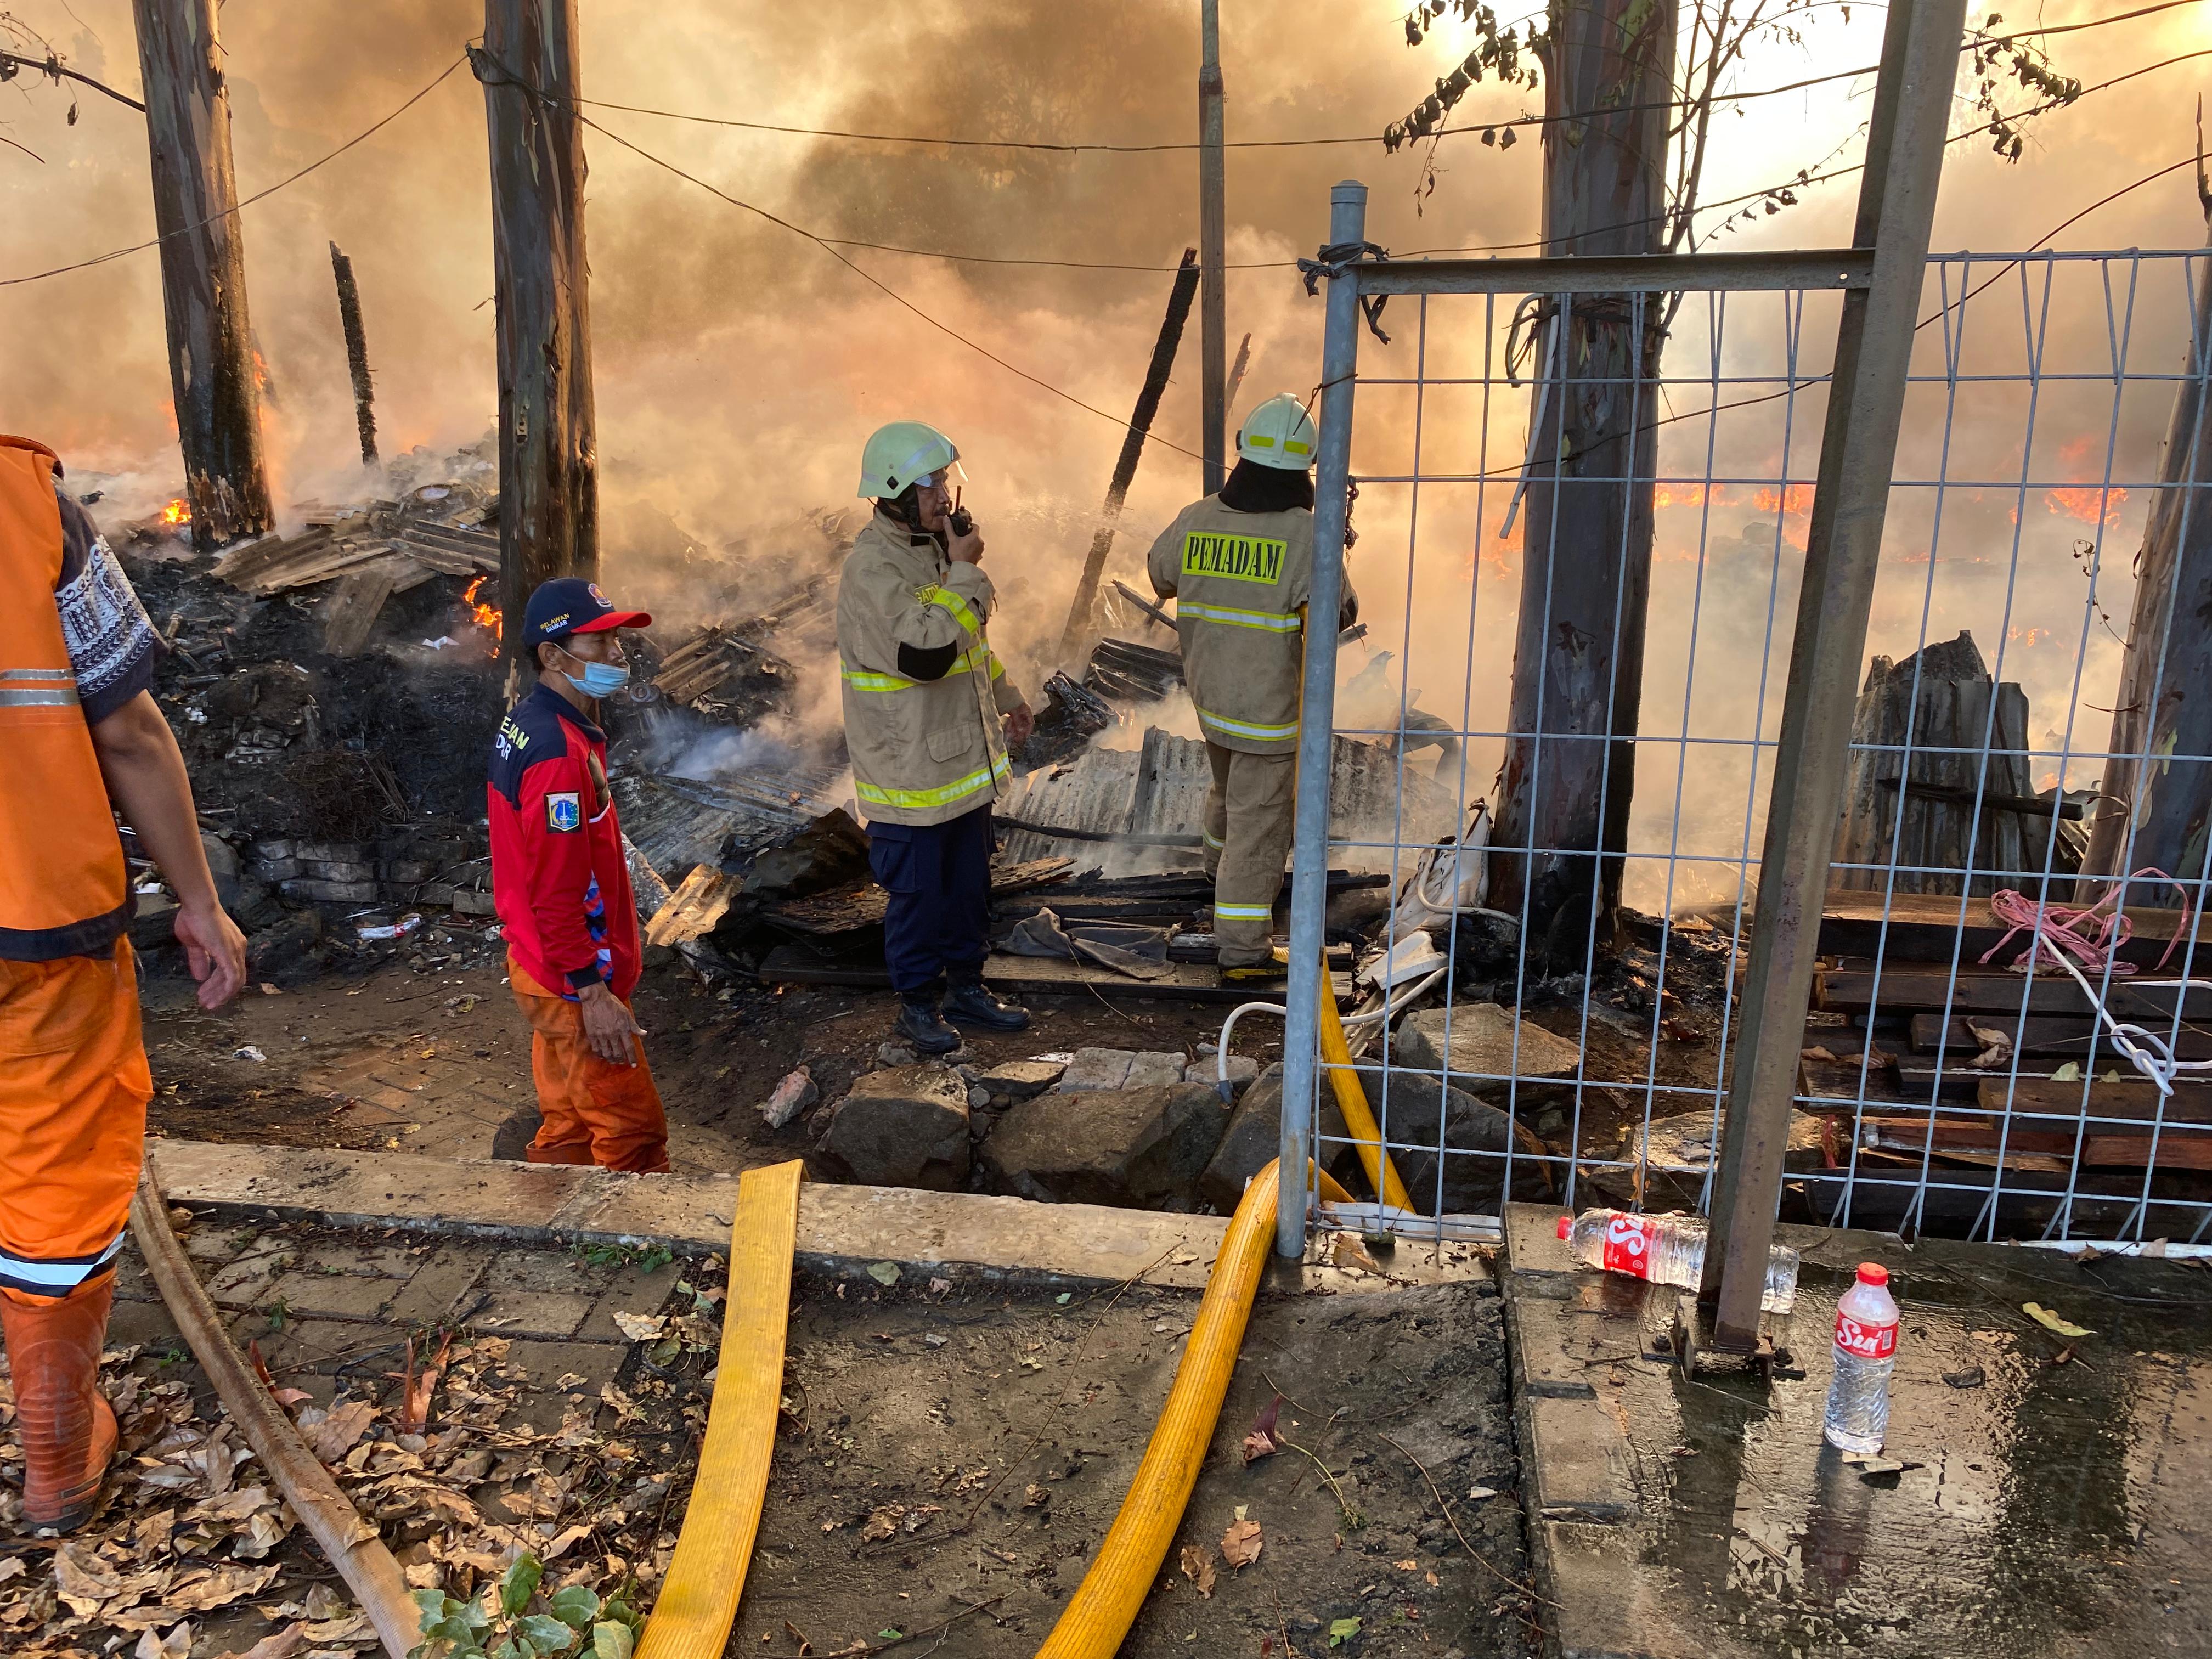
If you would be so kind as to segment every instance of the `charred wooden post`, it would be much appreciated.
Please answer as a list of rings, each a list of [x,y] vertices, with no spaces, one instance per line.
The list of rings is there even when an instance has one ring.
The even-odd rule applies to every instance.
[[[1089,641],[1102,574],[1115,537],[1117,523],[1166,383],[1173,366],[1200,278],[1197,250],[1187,248],[1179,265],[1159,335],[1102,507],[1102,516],[1071,606],[1059,652],[1062,665],[1073,665]]]
[[[1201,64],[1199,83],[1200,127],[1200,239],[1203,273],[1201,331],[1201,446],[1204,494],[1215,494],[1225,481],[1225,255],[1224,86],[1218,60],[1218,0],[1201,0]]]
[[[528,595],[540,581],[557,576],[596,577],[599,556],[594,403],[592,380],[583,200],[586,171],[576,100],[578,27],[576,0],[486,0],[484,43],[470,54],[486,96],[492,181],[500,423],[501,605],[509,665],[523,658],[517,637]]]
[[[1632,799],[1650,571],[1661,295],[1583,294],[1546,299],[1534,325],[1536,400],[1526,481],[1522,568],[1506,748],[1492,840],[1492,904],[1516,915],[1526,902],[1528,935],[1541,939],[1558,916],[1579,960],[1594,899],[1601,910],[1617,904]],[[1542,234],[1547,255],[1656,254],[1665,247],[1666,173],[1677,12],[1674,0],[1595,0],[1584,6],[1554,5],[1545,58],[1547,112],[1615,111],[1545,125]]]
[[[355,403],[359,441],[364,465],[374,465],[378,459],[373,402],[373,383],[368,364],[358,289],[350,260],[333,240],[329,244]]]
[[[1833,888],[1913,893],[1986,895],[2000,886],[2036,890],[2031,872],[2042,870],[2052,830],[2051,809],[2033,801],[2027,696],[2016,684],[1996,684],[1969,632],[1933,645],[1899,662],[1876,656],[1869,666],[1855,714]],[[2071,876],[2069,855],[2053,860],[2056,872]]]
[[[242,237],[232,154],[229,102],[217,39],[216,0],[133,0],[143,86],[173,393],[196,548],[204,551],[264,532],[273,525],[260,427],[259,376],[247,307]]]
[[[2161,489],[2154,496],[2136,565],[2137,581],[2101,789],[2082,869],[2084,875],[2118,878],[2148,866],[2186,883],[2206,875],[2208,836],[2212,834],[2212,424],[2206,405],[2212,398],[2212,273],[2199,267],[2185,373],[2179,383],[2165,448]],[[2212,188],[2205,179],[2200,142],[2198,185],[2209,246],[2212,246]]]

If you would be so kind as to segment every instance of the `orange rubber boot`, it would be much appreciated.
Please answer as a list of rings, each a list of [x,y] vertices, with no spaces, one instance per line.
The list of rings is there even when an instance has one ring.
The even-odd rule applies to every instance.
[[[98,1388],[98,1365],[112,1299],[113,1274],[107,1273],[63,1300],[33,1304],[0,1294],[0,1316],[11,1372],[25,1468],[23,1522],[27,1527],[69,1531],[84,1524],[97,1509],[104,1478],[118,1443],[118,1427],[112,1409]]]

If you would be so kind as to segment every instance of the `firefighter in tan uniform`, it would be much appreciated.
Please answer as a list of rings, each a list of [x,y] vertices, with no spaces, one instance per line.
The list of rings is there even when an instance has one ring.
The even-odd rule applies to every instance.
[[[889,896],[884,923],[886,964],[901,1003],[896,1031],[924,1054],[951,1052],[962,1040],[948,1023],[999,1032],[1025,1028],[1028,1011],[1000,999],[985,986],[993,806],[1012,778],[1006,745],[1025,743],[1034,723],[1030,707],[984,637],[997,599],[981,563],[985,544],[965,514],[954,507],[949,478],[959,453],[945,435],[922,422],[898,422],[877,431],[865,446],[859,495],[875,499],[875,514],[845,561],[838,580],[837,631],[846,735],[859,805],[871,836],[871,868]]]
[[[1220,491],[1187,507],[1152,546],[1148,568],[1157,593],[1175,599],[1185,680],[1206,742],[1212,777],[1204,832],[1205,866],[1215,882],[1214,925],[1223,977],[1232,981],[1279,978],[1286,969],[1273,956],[1272,918],[1292,837],[1304,623],[1312,564],[1314,426],[1297,397],[1282,393],[1255,408],[1237,433],[1238,461]],[[1347,577],[1336,628],[1356,619],[1357,597]]]

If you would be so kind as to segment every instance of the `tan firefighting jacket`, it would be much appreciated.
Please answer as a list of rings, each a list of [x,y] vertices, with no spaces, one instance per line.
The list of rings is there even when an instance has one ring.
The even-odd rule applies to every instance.
[[[923,826],[944,823],[1004,795],[1011,776],[999,719],[1025,701],[988,646],[984,629],[996,602],[993,585],[978,565],[950,561],[938,544],[878,512],[860,535],[840,571],[837,631],[846,735],[861,816],[872,821]],[[901,644],[924,651],[957,644],[960,653],[939,680],[919,681],[899,673]]]
[[[1309,599],[1313,550],[1312,512],[1299,507],[1258,514],[1231,510],[1211,495],[1185,508],[1153,544],[1149,556],[1149,574],[1157,593],[1175,599],[1186,683],[1206,739],[1225,749],[1261,754],[1294,750],[1298,735],[1303,635],[1299,612]],[[1343,583],[1339,628],[1356,620],[1358,599],[1347,574]]]

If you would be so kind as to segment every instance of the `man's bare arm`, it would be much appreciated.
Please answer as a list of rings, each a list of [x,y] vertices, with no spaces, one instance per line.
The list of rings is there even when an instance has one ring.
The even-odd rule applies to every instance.
[[[185,946],[190,969],[200,984],[198,1000],[204,1009],[219,1008],[240,990],[245,974],[245,936],[221,907],[199,833],[189,778],[173,734],[150,693],[143,691],[89,729],[110,799],[178,895],[181,906],[174,924],[176,938]]]

